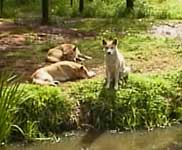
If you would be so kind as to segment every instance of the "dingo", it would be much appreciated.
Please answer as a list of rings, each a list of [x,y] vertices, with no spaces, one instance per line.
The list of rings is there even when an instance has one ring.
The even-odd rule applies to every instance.
[[[58,86],[56,85],[60,83],[60,81],[64,81],[73,80],[90,78],[96,75],[95,72],[91,71],[88,71],[85,66],[82,65],[71,61],[62,61],[44,67],[37,70],[33,73],[31,77],[33,82],[34,83],[42,85],[47,85]]]
[[[92,59],[92,58],[81,53],[77,47],[73,44],[62,44],[49,50],[47,56],[46,61],[54,63],[57,62],[66,60],[71,61],[75,61],[76,63],[76,60],[82,61],[86,59]]]
[[[121,79],[126,82],[126,81],[128,77],[128,73],[130,72],[130,68],[125,66],[125,61],[123,56],[119,51],[117,47],[117,39],[113,39],[115,40],[107,41],[103,40],[103,45],[105,52],[106,56],[105,60],[106,64],[106,88],[110,88],[111,86],[111,82],[114,82],[114,89],[117,90],[118,88],[119,79]]]

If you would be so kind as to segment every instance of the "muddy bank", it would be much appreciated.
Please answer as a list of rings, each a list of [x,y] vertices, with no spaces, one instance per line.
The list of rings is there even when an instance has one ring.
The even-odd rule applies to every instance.
[[[58,150],[62,149],[67,150],[113,150],[111,149],[118,150],[152,150],[181,150],[182,148],[182,127],[180,126],[178,127],[174,127],[163,129],[157,129],[151,132],[142,131],[126,132],[115,133],[115,131],[96,132],[92,131],[88,132],[76,132],[64,133],[61,137],[57,137],[57,141],[56,143],[48,142],[39,142],[27,144],[21,144],[23,143],[8,145],[10,146],[1,147],[1,150],[54,150]]]

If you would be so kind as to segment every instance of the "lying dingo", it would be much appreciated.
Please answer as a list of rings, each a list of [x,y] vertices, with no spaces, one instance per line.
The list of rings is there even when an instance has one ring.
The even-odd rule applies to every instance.
[[[66,60],[71,61],[75,61],[76,63],[76,59],[77,60],[81,61],[87,59],[92,59],[92,58],[81,53],[77,47],[73,44],[62,44],[49,50],[47,56],[46,60],[47,62],[51,62],[53,63]]]
[[[48,85],[57,86],[60,82],[60,81],[62,82],[71,80],[84,79],[90,78],[96,75],[95,72],[91,71],[88,71],[85,66],[82,65],[75,62],[69,61],[62,61],[44,67],[37,70],[33,73],[31,77],[33,82],[34,83],[42,85]]]

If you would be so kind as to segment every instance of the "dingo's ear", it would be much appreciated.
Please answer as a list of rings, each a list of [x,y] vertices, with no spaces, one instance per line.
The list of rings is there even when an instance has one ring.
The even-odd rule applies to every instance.
[[[104,39],[103,39],[102,43],[104,47],[107,43]]]
[[[117,45],[117,39],[114,39],[112,42],[113,45]]]
[[[73,51],[76,51],[77,47],[75,46],[73,49]]]

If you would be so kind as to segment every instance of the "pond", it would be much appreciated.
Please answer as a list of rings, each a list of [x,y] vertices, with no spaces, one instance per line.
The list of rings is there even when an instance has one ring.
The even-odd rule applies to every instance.
[[[56,143],[45,142],[28,144],[23,145],[21,144],[14,144],[9,146],[5,146],[0,148],[2,150],[182,150],[182,127],[170,127],[172,128],[162,129],[156,129],[152,132],[142,131],[127,132],[121,133],[115,133],[111,131],[101,132],[100,133],[96,132],[83,132],[75,133],[74,136],[69,136],[62,138],[61,138],[60,142]]]

